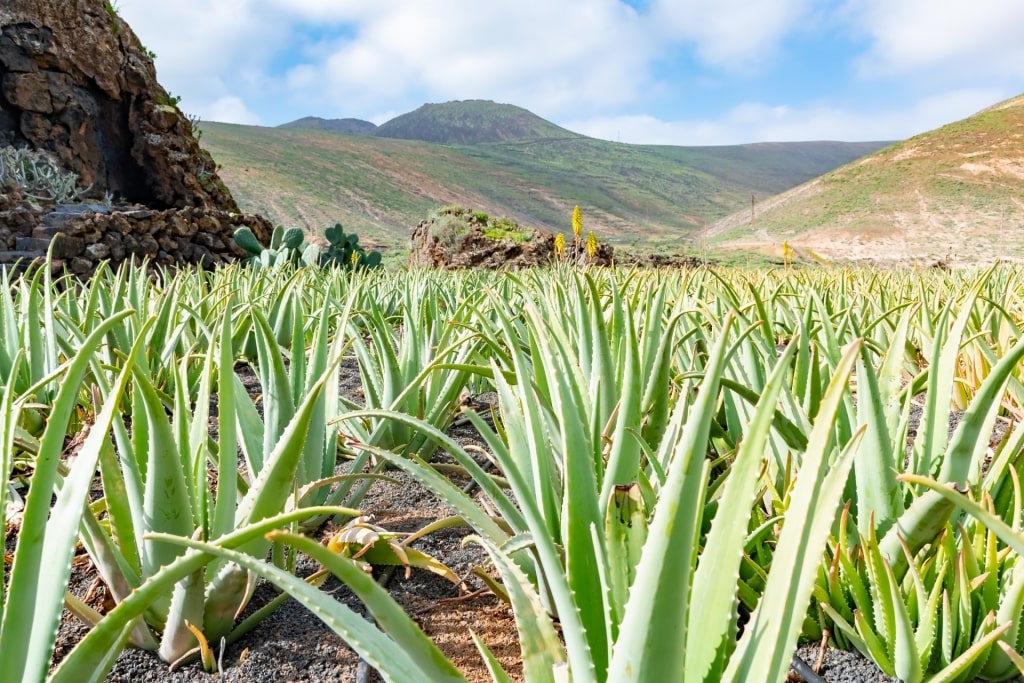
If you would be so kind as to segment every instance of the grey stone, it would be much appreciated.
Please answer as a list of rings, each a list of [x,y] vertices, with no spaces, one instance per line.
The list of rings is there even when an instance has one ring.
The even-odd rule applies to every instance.
[[[111,251],[110,246],[101,242],[86,245],[85,251],[86,255],[91,258],[98,261],[109,258]]]
[[[48,249],[50,242],[48,238],[22,237],[17,237],[15,240],[15,250],[20,251],[40,251],[44,252]]]

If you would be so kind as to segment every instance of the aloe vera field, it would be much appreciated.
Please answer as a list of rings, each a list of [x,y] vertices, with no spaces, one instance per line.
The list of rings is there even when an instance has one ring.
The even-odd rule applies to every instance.
[[[826,680],[809,652],[854,651],[882,676],[912,682],[1013,680],[1024,671],[1024,500],[1020,480],[1024,462],[1024,268],[888,270],[834,267],[659,270],[573,267],[562,265],[514,272],[226,266],[213,270],[148,271],[144,265],[102,266],[86,281],[51,276],[45,267],[17,278],[4,273],[0,307],[0,428],[6,544],[0,648],[4,682],[140,680],[124,673],[125,659],[142,657],[189,680],[252,680],[262,626],[287,609],[320,625],[320,644],[346,652],[362,673],[323,680],[589,682]],[[460,611],[441,644],[428,612],[444,604]],[[417,515],[389,524],[411,496],[423,504]],[[471,615],[485,614],[500,626],[491,629]],[[308,680],[294,673],[271,680]]]

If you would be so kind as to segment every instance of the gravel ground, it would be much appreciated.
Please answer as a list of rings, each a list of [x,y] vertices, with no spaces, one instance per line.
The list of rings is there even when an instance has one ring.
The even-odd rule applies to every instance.
[[[831,683],[898,683],[898,679],[884,675],[874,664],[858,653],[833,649],[827,649],[822,666],[818,673],[819,679]],[[816,645],[809,645],[798,648],[796,655],[804,662],[811,666],[816,663],[821,649]],[[805,678],[794,671],[790,677],[790,681],[807,681],[807,683],[818,683],[809,676]]]

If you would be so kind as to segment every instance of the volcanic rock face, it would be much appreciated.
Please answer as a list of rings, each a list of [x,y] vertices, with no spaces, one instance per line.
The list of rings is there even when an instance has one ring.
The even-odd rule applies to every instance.
[[[214,161],[194,140],[191,122],[178,110],[169,94],[158,84],[152,58],[110,3],[99,0],[3,0],[0,4],[0,145],[26,146],[51,152],[65,168],[76,171],[91,197],[111,196],[156,209],[202,207],[234,212],[239,209],[217,175]]]

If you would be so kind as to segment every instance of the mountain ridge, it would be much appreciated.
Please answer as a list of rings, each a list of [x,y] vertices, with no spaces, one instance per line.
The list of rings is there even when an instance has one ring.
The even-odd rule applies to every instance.
[[[626,244],[666,241],[682,245],[699,233],[706,224],[750,203],[751,194],[761,197],[776,194],[889,143],[804,142],[694,147],[625,144],[594,139],[563,129],[521,108],[477,100],[423,106],[377,128],[435,141],[331,131],[322,119],[307,118],[319,131],[294,126],[269,128],[203,122],[203,142],[221,165],[220,174],[243,206],[282,224],[300,226],[314,233],[338,222],[383,245],[403,245],[410,230],[439,205],[458,204],[550,231],[568,231],[572,206],[581,205],[590,229],[603,239]]]
[[[288,128],[310,130],[320,130],[343,133],[374,135],[378,126],[370,121],[354,118],[329,119],[313,116],[308,116],[280,125],[276,128]]]
[[[601,238],[628,244],[668,240],[681,246],[696,236],[705,224],[749,204],[751,193],[764,197],[787,189],[827,169],[809,166],[800,158],[795,176],[793,158],[805,155],[784,149],[768,155],[757,150],[725,148],[726,153],[700,148],[643,148],[587,139],[519,145],[492,144],[461,147],[334,132],[252,127],[203,122],[203,143],[220,165],[219,173],[243,209],[264,215],[273,222],[317,232],[337,222],[386,246],[404,245],[410,230],[438,206],[456,203],[546,230],[567,232],[573,205],[583,208],[587,226]],[[871,151],[858,145],[838,150],[843,156],[832,167]]]

